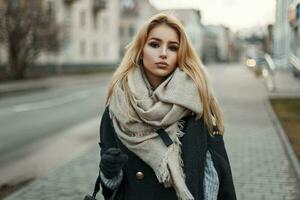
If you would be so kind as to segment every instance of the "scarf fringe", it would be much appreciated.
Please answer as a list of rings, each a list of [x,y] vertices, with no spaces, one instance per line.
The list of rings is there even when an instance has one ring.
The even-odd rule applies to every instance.
[[[171,176],[167,166],[168,164],[168,154],[173,151],[177,152],[176,153],[177,160],[179,164],[179,168],[180,174],[184,181],[186,177],[183,169],[184,165],[181,154],[182,154],[181,145],[182,145],[178,137],[182,136],[185,133],[181,131],[183,126],[184,121],[181,121],[177,123],[176,137],[174,143],[168,149],[164,157],[164,158],[160,164],[158,170],[158,176],[157,176],[160,183],[163,183],[166,188],[172,186],[172,184],[175,188],[177,186],[173,185]],[[179,188],[174,189],[179,200],[194,200],[194,198],[188,189],[187,190],[183,190]]]
[[[185,182],[186,176],[183,169],[184,167],[184,163],[182,159],[182,147],[181,149],[182,144],[179,139],[178,137],[182,137],[185,133],[181,130],[183,130],[183,126],[184,122],[183,120],[179,120],[177,124],[177,128],[176,135],[178,136],[176,139],[176,143],[178,144],[177,153],[177,157],[179,164],[180,167],[179,168],[180,174]],[[193,196],[188,189],[186,190],[180,190],[178,187],[176,190],[176,194],[179,200],[194,200],[194,198]]]
[[[176,131],[177,133],[175,134],[179,137],[182,137],[185,133],[181,130],[183,130],[185,121],[183,120],[179,120],[177,123],[178,130]]]
[[[194,200],[194,198],[190,192],[188,191],[180,191],[176,190],[176,194],[178,198],[178,200]]]
[[[178,126],[176,133],[177,136],[176,141],[178,144],[178,160],[180,168],[180,173],[184,180],[185,180],[186,176],[183,170],[184,166],[184,163],[182,159],[182,147],[181,149],[182,144],[179,139],[178,137],[179,137],[182,137],[185,133],[181,130],[183,130],[183,126],[184,122],[183,120],[179,120],[177,124],[177,128]]]
[[[160,163],[158,167],[157,173],[156,175],[160,183],[163,183],[165,188],[171,187],[173,183],[171,177],[170,173],[167,166],[168,162],[169,153],[173,151],[174,149],[174,145],[171,145],[168,149]]]

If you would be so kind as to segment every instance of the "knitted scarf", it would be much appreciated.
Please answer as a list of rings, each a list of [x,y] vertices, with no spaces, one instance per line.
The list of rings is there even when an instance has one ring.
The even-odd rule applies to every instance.
[[[184,72],[177,67],[172,74],[165,79],[155,90],[152,90],[150,85],[141,66],[138,66],[128,74],[128,84],[131,94],[129,98],[129,107],[126,102],[123,88],[119,87],[115,87],[110,103],[110,116],[113,122],[113,125],[120,140],[126,147],[151,167],[154,171],[159,182],[164,184],[165,188],[173,186],[179,200],[195,200],[185,183],[185,175],[183,169],[183,162],[181,158],[181,144],[179,137],[183,136],[182,127],[182,123],[180,119],[192,112],[196,114],[199,118],[202,114],[202,108],[200,103],[198,90],[193,80]],[[170,146],[166,146],[156,131],[158,128],[164,128],[173,142]]]

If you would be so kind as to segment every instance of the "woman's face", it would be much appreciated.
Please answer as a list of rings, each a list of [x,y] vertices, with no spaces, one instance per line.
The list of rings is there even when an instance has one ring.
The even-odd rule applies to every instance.
[[[177,33],[174,29],[170,27],[165,24],[162,24],[155,27],[150,31],[144,47],[143,48],[143,59],[144,70],[149,81],[152,86],[156,88],[165,78],[173,72],[177,65],[179,44],[179,37]]]

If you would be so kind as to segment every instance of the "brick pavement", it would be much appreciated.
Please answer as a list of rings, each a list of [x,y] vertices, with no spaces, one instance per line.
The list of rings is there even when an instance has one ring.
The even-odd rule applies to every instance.
[[[82,200],[85,194],[92,193],[94,182],[96,178],[97,168],[98,170],[99,157],[98,148],[94,148],[83,156],[73,160],[59,169],[52,172],[48,175],[38,180],[33,182],[29,185],[23,188],[4,200],[21,200],[70,200]],[[95,140],[95,146],[98,144]]]
[[[266,199],[278,200],[289,199],[300,199],[300,187],[299,182],[292,167],[279,138],[275,127],[270,118],[269,111],[266,105],[268,98],[268,93],[263,81],[257,78],[244,67],[237,65],[220,68],[216,67],[212,68],[208,71],[212,74],[212,81],[224,113],[226,126],[225,141],[231,163],[238,199],[244,200],[257,199],[261,200]],[[281,89],[283,83],[278,82]]]
[[[286,154],[282,143],[277,134],[276,126],[271,121],[266,104],[268,97],[268,93],[262,81],[256,79],[254,75],[243,66],[239,65],[220,66],[208,67],[215,92],[223,109],[226,130],[224,139],[231,164],[237,195],[238,199],[245,200],[262,200],[266,199],[279,200],[300,200],[300,186],[299,181],[291,164]],[[97,169],[99,161],[98,148],[94,148],[83,156],[72,161],[47,176],[36,181],[7,198],[4,200],[52,200],[56,199],[65,200],[83,199],[84,194],[92,191],[93,186],[97,173]]]

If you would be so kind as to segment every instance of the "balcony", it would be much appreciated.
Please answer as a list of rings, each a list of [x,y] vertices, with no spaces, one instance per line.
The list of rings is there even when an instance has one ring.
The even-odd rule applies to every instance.
[[[65,0],[63,1],[67,4],[71,4],[77,1],[78,0]]]
[[[100,11],[106,8],[106,2],[107,4],[106,0],[94,0],[93,3],[93,10],[96,14],[99,10]]]
[[[121,3],[121,15],[125,17],[138,17],[139,10],[138,7],[138,3],[140,3],[136,0],[122,0]]]

